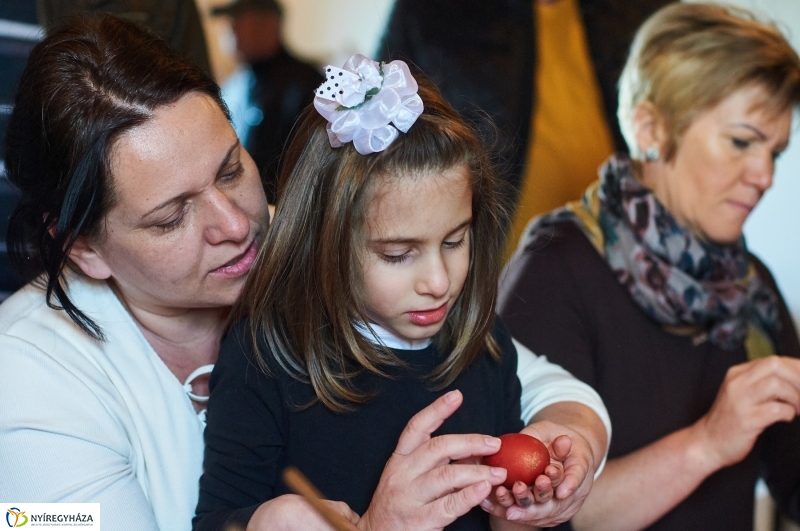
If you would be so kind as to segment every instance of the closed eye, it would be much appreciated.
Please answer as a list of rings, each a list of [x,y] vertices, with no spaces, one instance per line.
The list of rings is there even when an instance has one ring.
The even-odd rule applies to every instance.
[[[405,262],[411,254],[408,251],[400,255],[396,255],[380,254],[381,259],[385,260],[387,262],[395,264]]]
[[[730,139],[732,143],[737,149],[743,150],[746,149],[750,146],[751,142],[750,141],[739,138],[734,137]]]
[[[443,246],[447,249],[458,249],[462,247],[466,242],[466,235],[459,240],[455,242],[449,242],[447,241],[443,242]]]
[[[187,206],[184,204],[177,216],[174,217],[168,221],[153,226],[163,232],[168,232],[177,228],[181,225],[185,218]]]

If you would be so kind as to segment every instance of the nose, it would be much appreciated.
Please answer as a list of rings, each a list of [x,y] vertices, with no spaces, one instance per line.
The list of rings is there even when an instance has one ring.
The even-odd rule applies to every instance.
[[[771,152],[754,159],[749,166],[745,175],[745,181],[749,184],[755,187],[762,193],[766,192],[772,185],[775,167],[775,162]]]
[[[428,260],[423,261],[420,265],[421,270],[416,283],[416,290],[419,295],[425,295],[430,296],[436,299],[440,299],[447,295],[450,287],[450,279],[447,265],[441,253],[433,253]]]
[[[206,209],[202,210],[207,218],[205,233],[207,241],[212,244],[219,244],[227,241],[242,242],[248,237],[250,230],[250,221],[247,215],[238,205],[234,197],[219,189],[213,189],[206,201]]]

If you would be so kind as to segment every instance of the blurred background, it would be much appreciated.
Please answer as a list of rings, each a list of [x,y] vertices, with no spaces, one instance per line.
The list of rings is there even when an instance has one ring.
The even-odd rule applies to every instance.
[[[602,121],[610,119],[607,107],[613,108],[613,87],[619,61],[624,60],[625,39],[631,37],[641,19],[647,15],[640,0],[556,0],[570,3],[579,11],[586,28],[578,27],[577,44],[586,48],[584,61],[575,63],[581,75],[570,78],[570,84],[587,84],[583,93],[587,107],[570,105],[576,115],[560,125],[572,135],[577,127],[585,127],[586,115],[596,116],[595,129],[586,129],[583,134],[593,140],[594,152],[587,152],[572,182],[542,182],[529,167],[527,182],[523,171],[518,186],[520,197],[534,197],[526,205],[517,224],[576,197],[595,176],[593,169],[619,145],[612,127]],[[318,72],[327,64],[339,66],[356,52],[375,58],[387,56],[390,50],[381,41],[395,5],[394,0],[279,0],[281,41],[289,54]],[[263,113],[254,117],[247,99],[255,80],[233,34],[232,13],[211,13],[231,3],[227,0],[164,0],[132,0],[126,5],[136,5],[139,12],[129,10],[125,14],[147,18],[157,8],[181,14],[181,25],[160,28],[178,41],[193,37],[195,48],[205,40],[205,64],[224,88],[241,136],[249,135],[248,127],[265,120]],[[797,134],[799,120],[795,120],[793,141],[778,162],[774,185],[748,220],[744,230],[750,249],[771,268],[796,320],[800,321],[800,196],[800,138]],[[43,13],[55,13],[81,6],[114,4],[89,0],[56,1],[38,0],[0,0],[0,301],[18,286],[7,258],[4,238],[9,214],[16,198],[13,190],[3,176],[4,131],[13,103],[15,87],[31,47],[40,39]],[[800,50],[800,0],[728,0],[776,22],[796,48]],[[620,35],[616,49],[608,49],[599,21],[611,16],[607,9],[630,10],[629,25]],[[799,529],[787,523],[775,522],[774,509],[762,486],[758,488],[759,509],[755,528],[760,531]],[[537,124],[528,122],[532,102],[564,101],[548,99],[547,90],[558,91],[555,82],[541,75],[521,114],[522,128],[536,130]],[[562,54],[560,31],[573,30],[549,27],[556,46],[550,53]],[[508,248],[514,247],[520,229],[515,225]],[[548,44],[540,40],[534,44],[545,54]],[[466,32],[465,40],[486,36]],[[526,146],[521,146],[518,154],[524,162]],[[788,238],[796,244],[786,245],[786,233],[798,236]],[[258,4],[272,4],[272,0],[254,1]],[[654,6],[670,1],[664,0],[648,4]],[[535,151],[527,150],[528,157],[535,157]],[[539,15],[539,25],[548,21]]]

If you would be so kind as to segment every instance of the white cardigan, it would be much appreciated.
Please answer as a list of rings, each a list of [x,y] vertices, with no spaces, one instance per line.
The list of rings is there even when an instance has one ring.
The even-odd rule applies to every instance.
[[[183,387],[143,337],[132,318],[106,283],[69,275],[69,294],[74,304],[100,325],[108,340],[96,342],[74,324],[64,311],[53,310],[46,305],[42,290],[29,284],[0,305],[0,500],[8,502],[99,502],[103,531],[189,531],[195,509],[203,455],[203,427]]]
[[[99,502],[103,531],[190,531],[198,494],[198,480],[202,470],[203,447],[202,426],[183,387],[146,341],[131,317],[107,284],[70,274],[68,292],[74,304],[101,326],[108,339],[103,343],[91,339],[72,322],[64,311],[53,310],[45,304],[42,290],[29,284],[0,305],[0,500],[8,502]],[[575,401],[587,405],[600,415],[610,436],[609,416],[597,393],[562,369],[515,342],[519,355],[518,372],[522,385],[522,414],[524,421],[546,406],[559,401]]]

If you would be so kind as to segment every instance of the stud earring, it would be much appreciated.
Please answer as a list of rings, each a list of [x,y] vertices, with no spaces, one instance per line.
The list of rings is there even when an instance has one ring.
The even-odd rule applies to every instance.
[[[644,155],[646,162],[655,162],[659,159],[660,155],[658,148],[654,146],[649,146],[651,147],[646,148]]]

